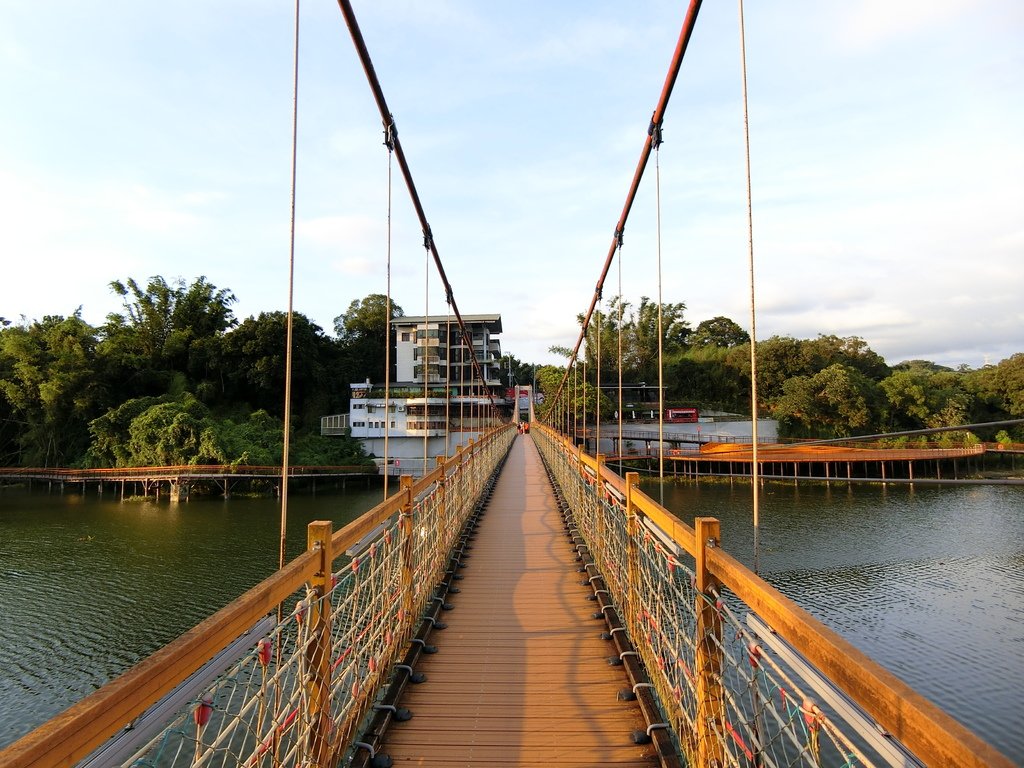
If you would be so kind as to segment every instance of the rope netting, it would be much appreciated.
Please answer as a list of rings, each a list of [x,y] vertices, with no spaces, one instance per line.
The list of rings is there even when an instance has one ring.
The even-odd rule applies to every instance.
[[[197,693],[162,732],[119,765],[157,767],[176,766],[291,766],[323,764],[325,754],[337,759],[356,748],[359,733],[409,647],[432,602],[444,600],[433,586],[441,581],[461,529],[510,446],[515,433],[508,428],[475,450],[461,451],[444,463],[435,480],[410,491],[411,501],[343,553],[334,553],[341,566],[331,573],[329,590],[322,595],[308,583],[290,598],[288,615],[264,637],[255,636],[247,651],[223,673]],[[323,661],[323,647],[329,647],[329,661]]]
[[[613,476],[597,460],[573,450],[571,445],[537,428],[534,438],[571,511],[576,527],[601,575],[610,597],[642,661],[666,723],[670,725],[677,747],[691,764],[743,766],[869,766],[889,762],[863,739],[857,727],[842,719],[822,698],[820,679],[809,681],[798,675],[787,652],[764,640],[772,632],[725,586],[715,583],[700,591],[694,557],[686,551],[693,546],[693,531],[680,523],[678,528],[690,531],[689,545],[628,502],[627,490],[640,497],[640,491],[607,480]]]

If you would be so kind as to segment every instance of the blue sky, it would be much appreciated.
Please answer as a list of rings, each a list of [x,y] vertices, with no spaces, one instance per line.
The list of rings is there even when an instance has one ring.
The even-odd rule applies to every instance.
[[[841,3],[779,0],[746,3],[759,335],[859,335],[891,363],[912,357],[976,367],[1024,350],[1024,4],[999,0],[851,0]],[[180,0],[176,2],[0,2],[0,315],[14,320],[81,311],[94,324],[119,307],[108,281],[201,276],[236,293],[238,318],[287,306],[293,3],[264,0]],[[572,344],[606,254],[677,37],[685,4],[656,0],[498,3],[463,0],[353,2],[462,312],[503,314],[503,348],[527,361],[556,362],[546,347]],[[301,12],[295,307],[327,330],[351,300],[384,290],[387,164],[379,118],[336,3],[304,0]],[[719,314],[749,324],[737,4],[706,0],[668,111],[661,157],[663,297],[685,303],[691,325]],[[419,226],[396,173],[393,225],[393,297],[410,314],[445,312],[435,273],[424,286],[425,256]],[[623,292],[630,300],[657,295],[654,176],[651,166],[625,233]]]

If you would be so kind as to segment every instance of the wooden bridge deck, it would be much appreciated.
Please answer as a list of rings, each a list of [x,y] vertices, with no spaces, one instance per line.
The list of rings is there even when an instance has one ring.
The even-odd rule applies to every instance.
[[[599,638],[605,623],[591,618],[596,604],[585,599],[590,591],[580,585],[573,551],[569,546],[551,487],[532,439],[520,435],[512,449],[480,525],[460,586],[462,592],[448,597],[455,609],[443,616],[449,627],[430,636],[440,651],[422,658],[417,668],[428,676],[425,683],[407,688],[401,704],[414,712],[411,721],[392,724],[383,747],[397,765],[438,766],[656,766],[652,746],[634,746],[629,735],[645,725],[636,702],[618,702],[616,693],[629,685],[621,669],[606,663],[613,646]]]

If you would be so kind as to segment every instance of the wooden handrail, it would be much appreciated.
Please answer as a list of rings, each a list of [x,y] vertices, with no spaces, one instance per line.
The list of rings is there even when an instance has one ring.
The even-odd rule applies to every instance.
[[[945,712],[871,659],[720,548],[708,548],[705,553],[708,570],[759,616],[889,732],[928,765],[956,765],[971,768],[989,766],[1012,768],[1011,761]],[[632,507],[657,524],[672,541],[692,556],[697,555],[694,529],[634,487],[629,493]],[[625,495],[625,482],[603,462],[579,450],[570,439],[544,425],[538,425],[538,429],[559,446],[567,459],[578,458],[578,472],[601,470],[601,480]]]
[[[0,752],[0,764],[5,768],[35,768],[72,764],[82,759],[197,670],[223,648],[294,593],[317,572],[320,562],[319,551],[306,551],[284,567],[202,622],[130,669],[122,675],[54,717]],[[332,562],[402,507],[404,501],[413,499],[442,477],[444,473],[468,461],[504,430],[511,429],[510,425],[497,428],[464,448],[411,485],[411,497],[400,493],[382,502],[331,536]]]
[[[226,645],[240,635],[292,594],[315,572],[319,561],[318,553],[306,552],[222,609],[133,667],[127,672],[88,696],[0,752],[0,764],[7,768],[30,768],[73,764],[87,755],[204,664]]]
[[[1013,767],[1011,761],[894,675],[882,667],[721,549],[712,549],[707,552],[708,569],[779,635],[789,642],[819,670],[926,764],[970,767],[997,766]]]

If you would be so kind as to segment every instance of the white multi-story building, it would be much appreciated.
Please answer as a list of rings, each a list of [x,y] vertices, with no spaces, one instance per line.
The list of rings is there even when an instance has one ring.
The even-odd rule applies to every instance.
[[[456,319],[446,316],[411,316],[392,319],[395,343],[394,350],[394,380],[398,382],[444,384],[457,394],[480,390],[479,382],[475,380],[470,352]],[[501,355],[500,342],[496,337],[502,332],[501,315],[464,315],[463,320],[472,339],[472,346],[488,387],[500,388],[502,383],[499,372]]]
[[[463,315],[485,383],[481,384],[474,371],[473,359],[457,321],[446,316],[412,316],[393,319],[392,382],[386,399],[384,382],[352,384],[349,413],[322,417],[321,434],[349,434],[363,442],[367,453],[377,458],[383,468],[386,454],[391,474],[418,474],[433,467],[436,457],[451,454],[493,424],[492,402],[506,410],[510,407],[500,376],[501,342],[496,338],[502,331],[500,315]]]

